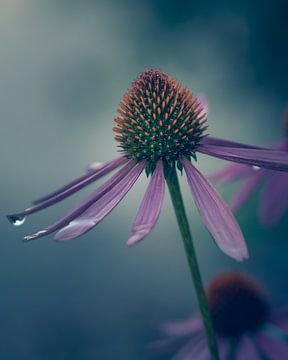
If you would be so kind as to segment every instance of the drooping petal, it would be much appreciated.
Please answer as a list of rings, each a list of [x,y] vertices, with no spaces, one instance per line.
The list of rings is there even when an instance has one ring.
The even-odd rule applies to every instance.
[[[283,360],[288,359],[288,344],[283,341],[285,340],[277,339],[274,337],[263,334],[259,334],[256,339],[259,347],[260,347],[263,352],[268,358],[272,360],[276,360],[283,359]]]
[[[208,179],[212,181],[218,181],[222,183],[225,183],[237,180],[239,179],[253,174],[253,171],[250,166],[234,163],[236,164],[230,164],[208,175]]]
[[[264,192],[260,201],[260,214],[259,212],[260,219],[263,225],[270,227],[276,225],[280,220],[285,211],[288,206],[288,174],[279,172],[275,172],[271,174],[266,187],[264,188]]]
[[[101,221],[110,213],[129,191],[144,169],[146,165],[146,161],[142,161],[134,166],[130,172],[123,179],[118,182],[117,186],[114,186],[111,190],[107,192],[97,201],[93,204],[85,211],[78,217],[73,220],[56,234],[55,239],[60,241],[73,239],[87,232],[97,225]]]
[[[256,348],[254,343],[249,337],[245,336],[243,336],[237,347],[236,360],[261,360],[261,358],[259,353]]]
[[[33,203],[36,204],[40,203],[56,196],[64,192],[78,184],[82,184],[82,186],[78,189],[76,191],[96,180],[104,176],[115,169],[124,164],[129,160],[123,156],[121,156],[109,162],[104,162],[92,163],[88,168],[86,173],[53,192],[45,196],[34,201]],[[94,165],[97,164],[97,166]],[[92,175],[93,172],[93,177]]]
[[[233,147],[225,146],[211,145],[206,143],[202,143],[198,148],[197,151],[215,157],[234,162],[236,162],[269,169],[281,171],[288,171],[288,153],[283,151],[271,149],[266,149],[249,147],[245,146]]]
[[[45,229],[37,232],[31,235],[23,237],[25,241],[33,240],[47,235],[61,229],[62,228],[67,225],[73,220],[79,216],[98,200],[119,183],[122,179],[128,175],[131,170],[136,164],[135,160],[131,160],[105,183],[93,192],[85,199],[79,204],[71,210],[63,217],[59,220]]]
[[[240,228],[228,206],[224,202],[218,193],[204,176],[186,159],[182,156],[181,161],[184,167],[189,185],[198,209],[204,223],[214,239],[216,243],[222,251],[236,260],[241,261],[246,258],[248,258],[248,251]]]
[[[255,175],[250,175],[246,180],[245,178],[244,182],[240,188],[234,194],[230,203],[230,207],[234,213],[235,212],[238,211],[241,206],[247,201],[249,197],[256,188],[257,186],[261,181],[264,174],[264,170],[259,170],[258,173],[253,174]]]
[[[150,181],[149,185],[145,194],[142,202],[135,219],[132,230],[132,234],[128,240],[126,245],[132,245],[138,242],[148,235],[155,226],[160,214],[164,198],[165,192],[165,181],[163,169],[163,164],[160,159],[157,164]]]
[[[8,220],[12,222],[15,218],[20,217],[24,217],[33,213],[37,212],[53,205],[59,202],[72,195],[76,192],[93,182],[107,174],[123,164],[127,163],[128,159],[124,157],[120,157],[116,159],[107,163],[103,163],[103,164],[98,170],[88,172],[84,175],[78,178],[56,191],[36,201],[36,205],[35,205],[24,210],[25,211],[14,213],[16,214],[7,215]]]

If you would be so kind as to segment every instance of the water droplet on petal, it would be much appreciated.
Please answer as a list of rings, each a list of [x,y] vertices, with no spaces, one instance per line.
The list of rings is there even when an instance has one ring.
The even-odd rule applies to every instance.
[[[259,166],[254,166],[256,165],[252,166],[252,169],[255,171],[257,171],[261,169]]]
[[[8,215],[7,217],[10,223],[15,226],[19,226],[23,224],[25,222],[26,218],[25,216],[13,215]]]

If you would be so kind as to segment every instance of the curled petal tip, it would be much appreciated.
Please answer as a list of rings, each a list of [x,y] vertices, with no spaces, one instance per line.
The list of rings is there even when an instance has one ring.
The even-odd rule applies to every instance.
[[[150,229],[145,229],[147,230],[144,230],[136,232],[130,236],[131,237],[127,240],[126,245],[129,246],[135,245],[135,244],[144,239],[144,238],[150,231]]]

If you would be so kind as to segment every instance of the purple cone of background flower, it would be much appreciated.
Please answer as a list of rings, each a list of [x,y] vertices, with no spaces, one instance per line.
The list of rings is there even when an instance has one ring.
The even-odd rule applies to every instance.
[[[112,177],[59,220],[46,228],[24,238],[27,241],[45,236],[56,231],[55,240],[62,241],[73,239],[82,235],[96,226],[111,212],[130,190],[147,165],[147,160],[136,161],[125,156],[121,156],[107,163],[97,163],[91,166],[85,174],[56,191],[36,201],[33,206],[23,211],[7,216],[12,223],[21,222],[26,216],[56,204],[100,178],[116,169],[121,168]],[[210,183],[192,164],[188,158],[180,155],[179,159],[186,173],[188,183],[204,224],[210,232],[216,243],[224,253],[239,261],[248,257],[248,251],[241,231],[230,209]],[[201,153],[238,163],[252,165],[273,170],[283,171],[283,176],[288,170],[288,160],[287,153],[275,149],[271,150],[259,148],[231,141],[227,141],[209,136],[202,138],[196,150]],[[159,218],[163,202],[165,190],[164,161],[159,158],[138,212],[128,242],[128,246],[137,243],[150,233]],[[201,110],[198,116],[204,116],[207,112],[206,104],[200,96],[196,101]]]
[[[241,180],[242,184],[238,191],[233,195],[230,206],[234,212],[238,211],[260,185],[263,185],[260,202],[259,211],[259,217],[261,222],[264,226],[269,227],[276,225],[280,220],[288,206],[288,174],[284,172],[272,171],[262,168],[237,164],[231,164],[211,174],[209,179],[225,183]],[[288,140],[287,139],[273,146],[273,149],[277,149],[282,151],[286,151],[288,157]]]

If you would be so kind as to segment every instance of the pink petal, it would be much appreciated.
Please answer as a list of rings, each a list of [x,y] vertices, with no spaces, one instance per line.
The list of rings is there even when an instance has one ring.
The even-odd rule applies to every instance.
[[[219,353],[220,359],[223,360],[227,359],[228,354],[230,350],[230,348],[229,343],[225,340],[221,339],[223,338],[218,338],[217,340]]]
[[[30,214],[35,213],[46,208],[51,206],[59,202],[72,195],[76,192],[85,187],[91,183],[102,177],[128,161],[125,157],[120,157],[112,161],[105,163],[97,170],[89,172],[82,176],[76,179],[63,187],[52,193],[36,201],[34,206],[28,208],[21,212],[17,212],[16,214],[12,214],[7,216],[9,220],[15,217],[24,217]]]
[[[272,360],[288,360],[288,344],[283,341],[285,340],[277,339],[274,337],[263,334],[261,334],[257,336],[257,342],[259,346],[265,355],[269,357]]]
[[[234,163],[236,164],[230,164],[225,166],[218,170],[217,170],[209,175],[208,174],[208,179],[212,181],[218,181],[222,183],[225,183],[240,179],[240,178],[248,176],[252,174],[253,174],[253,170],[250,166]]]
[[[126,245],[133,245],[141,240],[150,233],[156,224],[160,214],[164,198],[165,192],[165,182],[163,168],[163,164],[161,160],[157,164],[156,168],[153,173],[152,177],[142,202],[135,219],[132,230],[132,234],[128,240]]]
[[[202,145],[199,145],[197,151],[212,156],[226,160],[236,162],[257,166],[262,168],[266,168],[274,170],[283,171],[288,171],[288,153],[283,151],[271,149],[266,149],[250,147],[243,145],[238,147],[234,147],[213,145],[207,144],[209,143],[202,142]]]
[[[248,337],[247,336],[243,336],[239,344],[238,345],[236,356],[236,360],[261,360],[260,356],[257,350],[256,349],[254,342]]]
[[[172,336],[182,336],[191,335],[201,330],[203,330],[203,323],[201,317],[198,315],[192,318],[176,322],[169,323],[164,325],[163,327],[163,331],[168,335]]]
[[[248,251],[242,234],[240,228],[228,206],[224,202],[218,193],[203,175],[186,159],[182,156],[181,161],[184,167],[189,185],[201,216],[204,223],[210,232],[216,243],[222,251],[236,260],[241,261],[246,258],[248,258]]]
[[[248,199],[259,183],[262,179],[264,170],[259,170],[258,172],[253,175],[252,175],[246,179],[245,180],[239,190],[235,192],[233,196],[230,204],[230,208],[231,208],[233,212],[236,212]]]
[[[199,339],[198,338],[194,338],[188,342],[172,357],[172,360],[189,360],[193,359],[198,360],[203,360],[207,358],[209,353],[207,347],[206,342],[203,338]]]
[[[288,174],[279,172],[274,172],[268,180],[267,186],[264,189],[263,195],[261,199],[260,208],[260,219],[263,224],[268,227],[276,225],[280,220],[284,213],[288,205]]]
[[[248,148],[252,148],[256,149],[260,147],[254,146],[252,146],[237,142],[223,139],[215,137],[209,135],[209,136],[204,137],[201,141],[203,145],[212,145],[225,147]]]
[[[73,220],[78,217],[92,205],[98,200],[102,197],[114,187],[118,185],[119,181],[128,175],[131,170],[137,163],[133,160],[129,160],[127,164],[123,167],[105,183],[92,193],[85,199],[79,204],[71,210],[63,217],[59,220],[45,229],[37,232],[31,235],[23,237],[27,241],[45,236],[60,229],[69,224]]]
[[[70,222],[68,226],[67,226],[62,229],[56,234],[55,239],[60,241],[73,239],[87,232],[97,225],[101,221],[110,213],[129,191],[144,169],[146,165],[145,160],[135,165],[131,172],[127,174],[128,175],[118,182],[117,186],[114,186],[111,190],[107,192],[97,201],[93,204],[84,212],[78,217]]]
[[[271,315],[270,322],[278,327],[288,333],[288,306],[281,308],[273,311]]]

